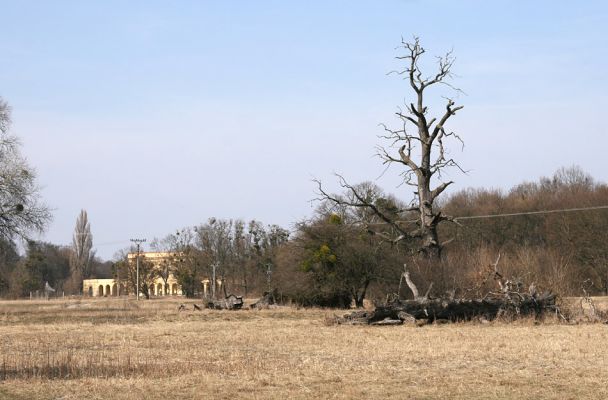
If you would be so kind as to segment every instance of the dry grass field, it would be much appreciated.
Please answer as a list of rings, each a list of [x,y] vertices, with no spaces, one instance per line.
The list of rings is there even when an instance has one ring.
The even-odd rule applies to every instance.
[[[179,300],[82,299],[61,301],[0,301],[0,399],[174,399],[178,398],[249,399],[323,398],[502,399],[608,399],[608,326],[600,324],[569,325],[553,323],[535,325],[533,321],[482,324],[468,323],[447,325],[382,327],[328,325],[324,322],[335,311],[286,308],[257,311],[193,311],[177,312]]]

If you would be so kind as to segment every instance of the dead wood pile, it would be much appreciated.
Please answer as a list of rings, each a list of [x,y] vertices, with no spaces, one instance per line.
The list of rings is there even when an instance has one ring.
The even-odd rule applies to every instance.
[[[225,299],[215,300],[209,300],[207,303],[207,308],[212,309],[216,309],[223,310],[221,309],[230,310],[234,310],[241,309],[243,305],[243,300],[242,296],[237,296],[233,294],[229,294]]]
[[[429,296],[430,288],[424,296],[420,296],[417,287],[412,281],[406,266],[402,276],[414,295],[414,299],[410,300],[395,299],[377,307],[372,311],[357,311],[346,315],[341,318],[337,318],[336,322],[341,323],[381,325],[397,325],[405,323],[418,324],[465,321],[476,319],[483,321],[490,321],[500,317],[511,319],[521,317],[531,317],[540,318],[546,314],[551,313],[562,316],[556,304],[556,295],[550,292],[538,293],[533,283],[526,291],[521,283],[515,280],[505,280],[496,269],[500,256],[492,266],[494,278],[498,286],[498,291],[487,293],[483,298],[462,298],[458,299],[453,297],[433,298]]]
[[[451,321],[469,321],[476,318],[489,321],[501,316],[509,318],[523,316],[533,316],[537,318],[549,311],[553,313],[557,312],[555,294],[549,293],[531,295],[519,293],[506,297],[475,299],[440,299],[396,300],[390,303],[378,306],[372,311],[364,311],[354,312],[345,316],[341,322],[360,323],[379,325],[394,325],[404,323],[419,323],[423,320],[425,323]]]

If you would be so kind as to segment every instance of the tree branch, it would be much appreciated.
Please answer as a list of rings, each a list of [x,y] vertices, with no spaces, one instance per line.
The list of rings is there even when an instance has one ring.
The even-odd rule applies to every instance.
[[[448,102],[446,106],[446,110],[439,122],[435,127],[431,136],[432,140],[434,140],[443,128],[448,119],[452,116],[456,114],[456,112],[465,107],[463,106],[459,106],[452,108],[455,104],[452,99],[448,99]]]
[[[338,196],[331,195],[324,191],[322,187],[322,183],[318,180],[313,181],[317,183],[319,192],[323,197],[323,199],[328,200],[338,205],[345,205],[353,207],[363,207],[371,209],[379,218],[400,233],[397,241],[401,240],[407,237],[412,237],[412,235],[404,229],[398,225],[397,221],[392,219],[384,213],[375,205],[369,202],[362,196],[358,192],[352,185],[348,184],[344,178],[340,175],[336,174],[340,181],[340,185],[344,188],[350,191],[357,201],[358,202],[352,202]],[[395,242],[395,238],[390,240]]]
[[[431,196],[432,200],[435,200],[447,187],[453,183],[453,181],[448,181],[450,182],[445,182],[436,187],[433,191],[432,189]]]

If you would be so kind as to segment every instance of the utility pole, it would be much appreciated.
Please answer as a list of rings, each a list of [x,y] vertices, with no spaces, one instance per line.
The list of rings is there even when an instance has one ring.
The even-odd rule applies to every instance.
[[[136,297],[138,301],[139,299],[139,293],[140,289],[139,282],[139,266],[140,248],[140,244],[147,241],[144,237],[143,239],[130,239],[131,242],[135,243],[137,247],[136,268]]]
[[[213,263],[212,264],[212,299],[216,300],[216,269],[219,263],[215,262]]]

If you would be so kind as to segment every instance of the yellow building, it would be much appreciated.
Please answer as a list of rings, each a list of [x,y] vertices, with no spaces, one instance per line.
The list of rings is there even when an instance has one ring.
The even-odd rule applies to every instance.
[[[120,294],[126,294],[124,283],[121,282],[119,286],[115,279],[84,279],[83,282],[83,294],[86,296],[96,297],[113,296],[118,296],[120,292]]]
[[[98,297],[104,297],[126,295],[129,291],[127,289],[125,280],[109,279],[85,279],[83,282],[83,293],[85,296]],[[165,281],[161,277],[157,277],[148,287],[148,292],[150,296],[179,296],[183,295],[181,287],[172,273],[169,273],[168,279]],[[174,257],[171,253],[163,252],[140,252],[140,257],[148,262],[152,262],[156,268],[160,268],[165,263],[169,263],[169,266],[173,261]],[[205,298],[207,296],[208,290],[209,280],[206,279],[201,282]],[[135,263],[136,261],[137,253],[128,253],[128,261]]]

